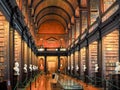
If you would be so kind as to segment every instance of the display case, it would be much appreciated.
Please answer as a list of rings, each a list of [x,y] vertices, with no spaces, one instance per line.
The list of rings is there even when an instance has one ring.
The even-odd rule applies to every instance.
[[[89,45],[89,72],[90,70],[89,74],[92,78],[93,77],[95,72],[95,64],[98,64],[97,59],[97,52],[98,54],[97,49],[98,51],[97,46],[98,45],[97,41],[94,42]]]
[[[8,40],[9,32],[9,24],[6,20],[3,14],[0,12],[0,82],[3,82],[7,76],[8,75],[4,75],[8,73],[7,70],[8,65],[7,67],[8,58],[9,54],[8,56],[8,45],[9,43],[8,42],[9,38]]]
[[[103,66],[103,70],[105,70],[103,72],[105,76],[107,76],[114,73],[115,68],[116,64],[115,66],[116,62],[120,61],[118,60],[119,58],[119,32],[120,31],[116,30],[107,35],[103,37],[103,39],[102,44],[103,42],[102,48],[103,46],[102,54],[103,58],[102,56],[103,64],[102,62]]]
[[[85,47],[81,49],[80,52],[80,67],[81,71],[80,69],[81,73],[80,71],[82,77],[84,74],[84,70],[85,72],[84,67],[85,66],[86,68],[86,48]]]

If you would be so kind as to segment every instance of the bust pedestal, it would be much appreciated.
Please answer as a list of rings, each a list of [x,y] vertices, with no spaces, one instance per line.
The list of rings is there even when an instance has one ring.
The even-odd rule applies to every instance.
[[[102,80],[100,72],[95,72],[94,76],[95,74],[95,86],[100,87],[102,86]]]

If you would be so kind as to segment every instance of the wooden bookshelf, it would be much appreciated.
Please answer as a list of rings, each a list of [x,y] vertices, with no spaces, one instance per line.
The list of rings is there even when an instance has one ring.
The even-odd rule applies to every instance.
[[[78,20],[80,19],[76,20],[76,40],[80,34],[80,20]]]
[[[8,59],[8,54],[7,56],[8,52],[7,49],[8,45],[8,41],[7,43],[8,39],[9,32],[8,28],[9,30],[9,24],[6,20],[3,14],[0,12],[0,82],[3,82],[5,79],[6,67],[7,69],[6,64],[6,63]]]
[[[99,1],[97,0],[90,0],[90,24],[92,24],[96,21],[96,17],[97,18],[99,14],[99,10],[98,5],[99,7]]]
[[[91,77],[93,77],[95,72],[95,64],[99,64],[97,62],[97,45],[98,45],[97,41],[94,42],[89,45],[89,70],[90,72],[89,73]]]
[[[87,12],[86,11],[82,11],[81,15],[82,13],[82,29],[81,33],[82,35],[87,27]]]
[[[71,72],[74,68],[74,63],[73,58],[73,54],[71,54]]]
[[[75,68],[77,71],[78,65],[78,51],[75,51]]]
[[[118,60],[119,56],[119,35],[118,37],[119,32],[116,30],[114,31],[113,32],[109,34],[104,37],[103,38],[103,58],[102,56],[103,60],[104,69],[104,73],[106,76],[110,76],[109,75],[114,73],[115,65],[115,64]]]
[[[104,11],[105,11],[117,0],[103,0],[104,6]]]
[[[81,75],[84,75],[83,65],[87,66],[86,65],[86,48],[85,47],[81,49],[80,52],[80,67],[81,65],[80,70],[81,68],[80,72],[81,70]]]
[[[21,37],[16,30],[14,33],[14,60],[19,62],[21,59]]]

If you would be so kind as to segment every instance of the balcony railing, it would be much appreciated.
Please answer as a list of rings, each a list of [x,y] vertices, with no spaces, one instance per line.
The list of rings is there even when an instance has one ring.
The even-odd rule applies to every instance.
[[[91,25],[89,29],[89,33],[90,33],[97,28],[99,24],[98,25],[98,20],[96,21]]]
[[[87,34],[87,30],[85,30],[85,31],[82,35],[80,39],[81,39],[81,40],[85,38]]]
[[[119,0],[117,1],[109,8],[108,9],[102,16],[102,22],[105,22],[109,17],[110,19],[110,15],[111,16],[118,11],[119,7],[120,0],[119,2]]]

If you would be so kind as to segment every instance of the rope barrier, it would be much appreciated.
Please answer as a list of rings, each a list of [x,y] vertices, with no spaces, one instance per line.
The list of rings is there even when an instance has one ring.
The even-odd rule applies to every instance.
[[[16,90],[19,84],[19,82],[17,82],[13,90]]]
[[[108,85],[113,87],[119,90],[120,90],[120,87],[117,86],[113,84],[109,81],[108,80],[106,81]]]

